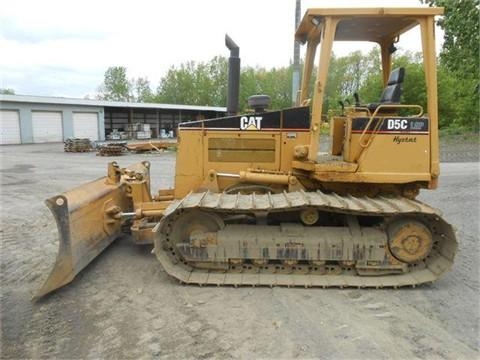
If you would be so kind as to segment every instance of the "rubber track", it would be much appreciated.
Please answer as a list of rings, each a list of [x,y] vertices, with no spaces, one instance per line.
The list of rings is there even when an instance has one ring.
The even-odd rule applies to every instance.
[[[167,208],[161,221],[154,230],[157,234],[154,249],[158,259],[167,273],[183,283],[203,285],[263,286],[342,287],[374,288],[412,286],[434,281],[451,268],[457,248],[457,243],[452,226],[443,220],[440,211],[418,201],[397,196],[391,197],[354,197],[350,195],[344,196],[333,193],[311,192],[302,191],[274,194],[253,194],[249,195],[216,193],[209,192],[191,193],[181,200],[174,202]],[[198,209],[231,214],[248,211],[281,211],[300,210],[307,207],[314,207],[319,210],[336,213],[390,217],[400,215],[407,215],[429,223],[434,239],[434,248],[429,256],[419,264],[409,267],[410,271],[403,274],[368,276],[345,274],[334,275],[265,273],[236,273],[197,269],[185,265],[162,248],[168,222],[183,210]]]

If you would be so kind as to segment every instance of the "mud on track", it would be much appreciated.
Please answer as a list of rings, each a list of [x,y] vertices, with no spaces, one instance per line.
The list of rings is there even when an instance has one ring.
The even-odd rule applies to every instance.
[[[85,182],[105,175],[107,161],[117,160],[122,166],[146,159],[152,162],[153,189],[173,186],[174,152],[151,155],[127,155],[116,159],[97,157],[92,153],[64,153],[62,144],[0,146],[1,202],[1,358],[179,358],[322,358],[347,359],[358,358],[381,359],[387,358],[468,359],[479,358],[479,206],[479,163],[443,163],[439,190],[422,192],[420,199],[442,210],[446,219],[456,227],[460,247],[454,270],[432,285],[397,290],[316,289],[201,287],[179,285],[164,273],[149,248],[133,246],[127,236],[116,241],[68,286],[34,305],[29,300],[45,279],[54,261],[57,250],[56,226],[42,200]]]

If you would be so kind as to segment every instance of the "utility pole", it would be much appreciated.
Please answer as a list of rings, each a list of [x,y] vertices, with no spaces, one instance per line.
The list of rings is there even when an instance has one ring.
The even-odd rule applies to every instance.
[[[295,105],[300,85],[300,43],[295,40],[294,43],[293,67],[292,82],[292,104]],[[297,29],[300,22],[301,10],[301,0],[296,0],[295,15],[295,30]]]

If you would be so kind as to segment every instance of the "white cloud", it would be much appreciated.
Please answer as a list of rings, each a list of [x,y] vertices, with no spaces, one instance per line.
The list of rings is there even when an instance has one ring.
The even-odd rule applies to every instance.
[[[0,87],[14,88],[19,93],[72,96],[81,97],[96,90],[102,81],[105,70],[110,66],[126,66],[130,77],[148,77],[152,85],[156,87],[161,76],[173,65],[178,65],[189,60],[206,61],[217,55],[228,56],[228,50],[224,45],[224,34],[228,33],[240,47],[240,54],[243,65],[271,67],[286,66],[292,57],[295,0],[254,0],[232,1],[221,0],[129,1],[98,1],[88,0],[77,2],[54,0],[35,1],[17,0],[3,7],[0,16],[0,46],[2,53],[0,60]],[[330,0],[302,0],[302,13],[307,7],[359,6],[358,1],[338,0],[333,4]],[[419,0],[390,0],[387,6],[420,6]],[[385,6],[385,1],[370,0],[362,2],[363,6]],[[352,51],[352,47],[348,47],[340,52]]]

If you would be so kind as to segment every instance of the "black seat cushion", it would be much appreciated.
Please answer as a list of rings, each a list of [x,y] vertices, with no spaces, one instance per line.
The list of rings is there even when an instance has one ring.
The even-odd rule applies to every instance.
[[[393,70],[390,75],[387,85],[383,92],[379,103],[371,103],[367,105],[369,110],[373,111],[381,104],[399,104],[402,92],[402,84],[404,80],[405,74],[405,68],[401,67]]]
[[[405,74],[405,68],[401,67],[393,70],[390,75],[387,85],[390,85],[399,84],[403,83]]]

